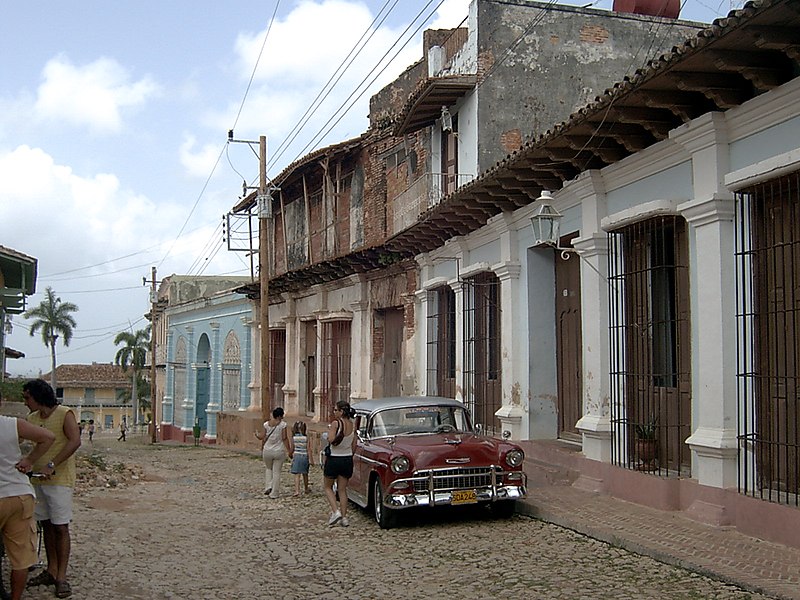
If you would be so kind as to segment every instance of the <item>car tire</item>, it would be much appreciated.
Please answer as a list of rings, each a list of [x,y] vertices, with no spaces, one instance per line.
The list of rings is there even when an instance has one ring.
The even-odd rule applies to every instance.
[[[516,510],[516,500],[503,500],[501,501],[496,501],[490,505],[492,513],[498,518],[509,518],[513,516]]]
[[[381,529],[390,529],[396,525],[397,517],[394,510],[386,508],[383,504],[383,491],[380,479],[376,477],[373,481],[373,513],[376,521]]]

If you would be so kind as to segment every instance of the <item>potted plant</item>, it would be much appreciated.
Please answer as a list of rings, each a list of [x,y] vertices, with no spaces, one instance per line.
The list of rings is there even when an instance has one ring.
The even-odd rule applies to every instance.
[[[655,470],[656,466],[655,462],[656,458],[658,445],[657,434],[658,430],[657,425],[658,418],[654,416],[643,423],[635,423],[634,428],[636,439],[636,456],[640,461],[639,468],[642,470]]]

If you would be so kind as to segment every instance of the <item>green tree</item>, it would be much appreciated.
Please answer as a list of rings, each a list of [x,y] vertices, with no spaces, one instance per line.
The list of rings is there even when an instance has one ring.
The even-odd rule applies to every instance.
[[[76,322],[71,313],[78,312],[78,306],[70,302],[63,302],[56,294],[52,288],[48,286],[45,291],[45,298],[37,307],[30,309],[23,314],[25,319],[34,319],[29,333],[32,337],[40,330],[43,343],[50,348],[51,356],[51,385],[56,391],[56,342],[60,335],[64,347],[68,347],[73,335],[73,330],[76,326]]]
[[[114,344],[118,346],[124,344],[117,352],[115,358],[115,364],[120,365],[125,373],[128,369],[132,367],[132,387],[131,396],[133,401],[134,425],[139,424],[139,408],[138,387],[142,379],[141,374],[144,368],[150,343],[150,325],[142,330],[138,330],[132,333],[127,331],[120,332],[114,339]]]

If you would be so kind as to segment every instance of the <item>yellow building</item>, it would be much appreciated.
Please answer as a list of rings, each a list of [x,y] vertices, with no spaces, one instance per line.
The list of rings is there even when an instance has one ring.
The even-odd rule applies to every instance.
[[[61,364],[56,369],[56,394],[59,402],[74,409],[79,420],[87,423],[93,418],[97,432],[118,428],[123,417],[130,426],[133,422],[133,409],[130,399],[131,381],[132,371],[123,372],[122,368],[117,365],[108,363],[94,363],[90,364]],[[41,376],[44,380],[49,381],[50,377],[49,373]],[[149,395],[149,390],[144,390],[145,396]]]

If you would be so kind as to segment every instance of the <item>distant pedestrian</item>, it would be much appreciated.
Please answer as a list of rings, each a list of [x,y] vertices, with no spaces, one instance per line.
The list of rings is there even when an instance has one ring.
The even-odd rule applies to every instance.
[[[263,442],[262,455],[266,469],[264,494],[274,499],[278,498],[280,489],[280,479],[282,466],[287,456],[292,457],[291,443],[287,431],[287,424],[283,421],[284,411],[280,406],[272,410],[272,418],[263,423],[264,432],[262,436],[255,432],[256,437]]]
[[[120,423],[120,436],[119,436],[117,441],[126,441],[127,425],[126,421],[123,419]]]
[[[88,427],[87,427],[90,444],[91,442],[93,445],[93,438],[95,431],[95,427],[94,420],[90,419],[88,423]]]
[[[328,438],[331,442],[328,446],[327,457],[323,470],[324,478],[325,494],[332,512],[328,520],[328,525],[332,526],[338,523],[342,526],[346,527],[350,524],[347,516],[347,484],[353,473],[353,454],[356,442],[353,419],[355,412],[347,401],[341,400],[336,403],[334,410],[335,420],[329,424]]]
[[[305,494],[310,493],[309,482],[309,466],[308,443],[306,423],[299,421],[294,423],[292,439],[293,458],[291,466],[291,472],[295,477],[295,496],[300,496],[300,484],[302,478]]]

